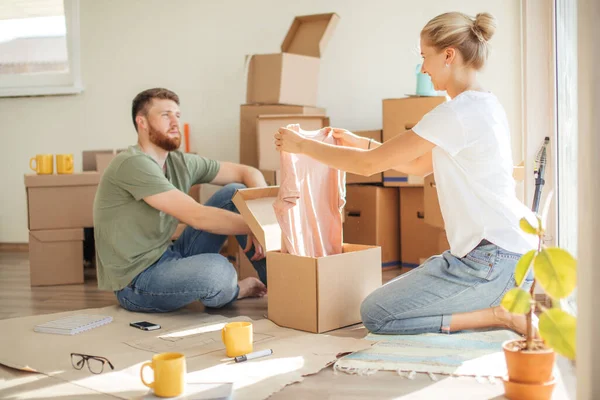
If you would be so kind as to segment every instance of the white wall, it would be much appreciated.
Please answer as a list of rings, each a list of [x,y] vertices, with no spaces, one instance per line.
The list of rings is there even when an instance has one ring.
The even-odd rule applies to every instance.
[[[476,0],[421,0],[417,2],[406,0],[303,0],[288,2],[273,0],[172,0],[167,2],[159,0],[81,0],[81,46],[84,93],[73,96],[0,99],[0,128],[3,144],[0,150],[0,169],[2,173],[2,205],[0,209],[0,242],[27,242],[26,198],[22,175],[29,172],[28,159],[37,153],[75,153],[76,169],[81,169],[81,151],[86,149],[117,148],[134,143],[136,139],[130,116],[131,99],[140,91],[150,87],[162,86],[174,90],[181,97],[182,121],[190,124],[192,150],[221,160],[238,161],[239,106],[245,100],[244,56],[249,53],[276,53],[294,16],[335,11],[341,19],[322,59],[319,105],[327,108],[332,125],[355,130],[381,128],[381,99],[399,97],[415,91],[415,65],[420,62],[416,48],[420,30],[429,19],[440,13],[455,10],[472,14],[486,10],[495,15],[499,24],[496,36],[492,39],[493,51],[489,65],[480,78],[482,83],[496,94],[506,108],[513,133],[513,151],[518,162],[521,156],[521,99],[520,2],[516,0],[491,0],[484,3]]]

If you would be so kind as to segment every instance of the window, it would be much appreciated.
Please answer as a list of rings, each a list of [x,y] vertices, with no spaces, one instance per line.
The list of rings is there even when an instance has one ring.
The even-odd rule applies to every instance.
[[[80,74],[79,45],[79,0],[4,0],[0,6],[0,97],[80,93],[82,89]]]
[[[578,121],[577,102],[577,15],[576,3],[570,0],[556,0],[556,43],[557,127],[557,157],[558,183],[557,187],[558,213],[558,245],[567,250],[576,257],[578,246],[578,159],[577,154],[578,138],[577,119]],[[569,312],[576,313],[576,290],[568,299],[560,304]]]

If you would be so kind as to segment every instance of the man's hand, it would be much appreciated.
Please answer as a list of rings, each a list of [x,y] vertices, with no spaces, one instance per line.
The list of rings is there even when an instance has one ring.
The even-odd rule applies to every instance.
[[[247,242],[245,247],[244,250],[245,253],[249,252],[252,248],[254,245],[255,252],[254,256],[249,260],[252,261],[257,261],[265,258],[264,250],[256,238],[251,232],[247,237]]]
[[[332,136],[336,139],[340,141],[342,146],[356,148],[363,148],[364,138],[354,134],[346,129],[336,128],[332,128]]]

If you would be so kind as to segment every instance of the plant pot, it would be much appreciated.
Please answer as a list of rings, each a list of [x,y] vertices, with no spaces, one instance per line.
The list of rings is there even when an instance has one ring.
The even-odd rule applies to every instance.
[[[539,345],[541,345],[542,349],[533,351],[521,350],[521,347],[517,348],[512,348],[516,344],[525,344],[525,339],[508,340],[503,343],[503,348],[507,365],[509,380],[512,382],[530,384],[535,383],[539,384],[548,382],[552,380],[555,357],[555,352],[551,349],[545,347],[542,340],[534,340]]]
[[[504,377],[503,380],[505,391],[505,397],[510,400],[550,400],[557,380],[554,378],[546,383],[532,383],[528,384],[524,383],[514,382],[508,379],[508,377]]]

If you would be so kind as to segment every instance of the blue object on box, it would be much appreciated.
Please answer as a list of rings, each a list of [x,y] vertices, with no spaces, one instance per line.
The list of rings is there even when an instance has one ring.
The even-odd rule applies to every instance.
[[[416,94],[420,96],[437,96],[437,92],[434,88],[433,84],[429,75],[421,72],[421,64],[418,64],[416,69],[417,81]]]

